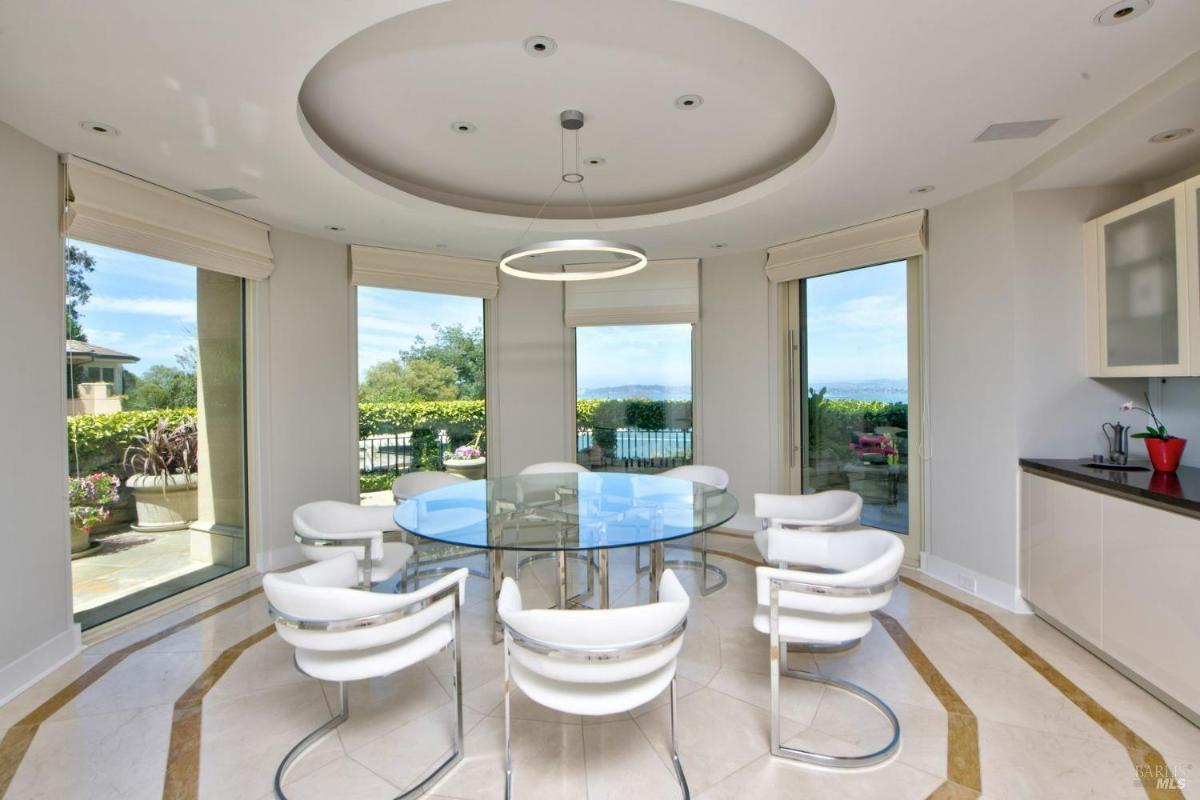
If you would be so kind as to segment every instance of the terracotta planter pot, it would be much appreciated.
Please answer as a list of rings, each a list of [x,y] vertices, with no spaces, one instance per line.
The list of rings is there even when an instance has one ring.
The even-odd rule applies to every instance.
[[[126,479],[126,486],[133,491],[137,512],[137,524],[130,527],[137,531],[152,532],[183,530],[197,518],[198,495],[196,474],[184,475],[156,476],[136,474]]]
[[[1186,439],[1175,437],[1168,439],[1144,438],[1144,440],[1150,460],[1155,470],[1161,472],[1174,472],[1178,467],[1187,442]]]

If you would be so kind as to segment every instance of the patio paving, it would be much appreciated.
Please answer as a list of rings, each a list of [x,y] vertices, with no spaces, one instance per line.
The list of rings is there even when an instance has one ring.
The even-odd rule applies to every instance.
[[[208,562],[193,560],[190,556],[190,539],[187,530],[164,533],[145,533],[128,530],[96,537],[103,547],[95,554],[71,562],[74,604],[74,611],[78,613],[127,596],[134,593],[210,566]]]

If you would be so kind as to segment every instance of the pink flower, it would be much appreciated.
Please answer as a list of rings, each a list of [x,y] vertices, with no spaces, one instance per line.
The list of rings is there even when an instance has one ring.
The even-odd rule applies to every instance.
[[[1135,407],[1133,401],[1128,401],[1121,405],[1120,410],[1124,412],[1133,410]]]

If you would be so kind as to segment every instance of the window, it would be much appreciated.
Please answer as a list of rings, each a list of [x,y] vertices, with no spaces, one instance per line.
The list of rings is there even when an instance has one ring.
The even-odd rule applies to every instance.
[[[483,330],[485,301],[478,297],[360,286],[358,290],[359,452],[360,491],[363,503],[392,503],[391,482],[402,473],[419,470],[449,470],[473,479],[486,475],[486,375]]]
[[[593,470],[653,473],[692,462],[693,442],[692,405],[692,324],[685,324],[582,326],[576,328],[576,396],[577,462]]]
[[[88,628],[245,566],[248,562],[244,379],[244,282],[242,278],[77,240],[67,247],[66,352],[68,399],[68,447],[74,608],[77,621]]]

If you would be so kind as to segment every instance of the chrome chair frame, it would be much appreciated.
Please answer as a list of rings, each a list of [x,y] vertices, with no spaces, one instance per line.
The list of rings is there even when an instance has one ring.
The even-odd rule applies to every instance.
[[[317,547],[331,547],[345,549],[356,547],[363,547],[363,552],[359,561],[362,575],[358,588],[369,591],[372,585],[372,538],[339,539],[335,538],[311,537],[295,531],[293,540],[303,545]],[[406,591],[407,583],[406,576],[407,566],[401,571],[400,590]]]
[[[400,609],[378,614],[332,621],[315,621],[289,615],[269,605],[269,615],[279,624],[299,630],[338,632],[357,630],[387,624],[418,613],[453,595],[451,659],[453,664],[453,684],[455,688],[456,720],[453,752],[412,788],[397,796],[395,800],[419,797],[463,758],[464,733],[461,644],[461,601],[458,584],[454,584],[422,600]],[[338,682],[339,709],[337,714],[300,740],[285,756],[277,768],[274,778],[274,792],[278,800],[288,800],[281,785],[286,772],[306,750],[349,718],[349,707],[345,682]],[[294,659],[297,670],[306,675],[304,671]]]
[[[836,597],[867,597],[889,591],[898,584],[899,578],[895,577],[884,583],[867,587],[851,587],[831,586],[777,578],[769,578],[770,661],[771,695],[770,750],[772,755],[828,768],[858,768],[872,766],[890,759],[899,749],[901,734],[900,724],[893,710],[879,697],[862,687],[852,683],[806,671],[790,669],[786,661],[787,650],[781,647],[779,627],[779,594],[781,589],[793,592]],[[780,679],[781,675],[837,688],[856,696],[873,706],[889,721],[893,732],[890,741],[879,750],[860,756],[838,756],[782,746],[780,730]]]
[[[510,699],[512,684],[510,666],[511,650],[514,645],[538,654],[570,662],[608,662],[629,659],[662,649],[683,636],[687,622],[686,617],[665,634],[618,648],[569,646],[545,642],[525,635],[504,623],[505,646],[504,657],[504,727],[505,799],[512,800],[511,724]],[[690,793],[685,774],[677,750],[677,698],[676,677],[673,676],[669,686],[670,703],[671,756],[683,800],[690,800]]]

